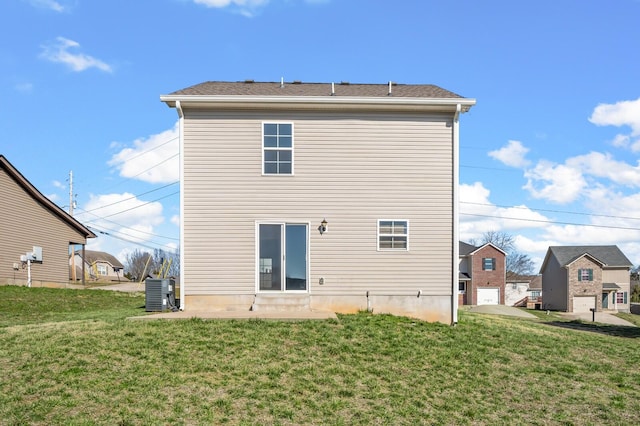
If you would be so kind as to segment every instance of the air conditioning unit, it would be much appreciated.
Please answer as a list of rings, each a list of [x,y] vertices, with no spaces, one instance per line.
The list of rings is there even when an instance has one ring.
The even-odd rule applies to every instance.
[[[178,309],[176,305],[175,296],[175,281],[172,279],[149,279],[151,278],[145,280],[145,306],[147,312],[152,312],[175,311]]]

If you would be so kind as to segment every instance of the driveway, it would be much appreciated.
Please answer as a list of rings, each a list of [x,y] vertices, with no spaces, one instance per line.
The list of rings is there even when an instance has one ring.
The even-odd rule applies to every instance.
[[[595,322],[603,324],[624,326],[635,327],[635,325],[625,320],[608,313],[602,312],[595,312]],[[584,322],[592,322],[594,318],[593,317],[591,312],[585,313],[573,313],[557,312],[564,317],[574,320],[578,319]]]
[[[499,315],[512,316],[524,318],[529,318],[533,319],[538,318],[534,315],[520,308],[502,305],[478,305],[476,306],[469,306],[468,309],[470,312],[479,313]]]

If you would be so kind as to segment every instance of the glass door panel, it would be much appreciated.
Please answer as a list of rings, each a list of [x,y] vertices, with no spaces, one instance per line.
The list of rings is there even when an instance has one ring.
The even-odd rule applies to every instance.
[[[259,224],[259,290],[282,290],[282,225],[266,224]]]
[[[293,224],[287,224],[285,227],[285,266],[286,290],[307,290],[307,225]]]

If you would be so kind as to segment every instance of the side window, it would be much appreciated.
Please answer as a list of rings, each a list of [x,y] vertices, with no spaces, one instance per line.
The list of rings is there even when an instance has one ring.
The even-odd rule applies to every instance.
[[[263,123],[263,174],[276,174],[293,175],[293,123]]]
[[[483,264],[482,269],[486,271],[491,270],[495,270],[496,266],[496,259],[494,258],[483,258]]]
[[[593,281],[593,270],[591,269],[579,269],[578,272],[578,281]]]
[[[404,220],[378,220],[378,250],[401,250],[408,251],[408,221]]]

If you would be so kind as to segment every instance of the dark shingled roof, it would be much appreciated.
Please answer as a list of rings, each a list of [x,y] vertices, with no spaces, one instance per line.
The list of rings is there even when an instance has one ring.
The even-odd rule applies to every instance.
[[[585,254],[588,254],[602,262],[607,266],[612,267],[632,267],[633,265],[629,260],[616,245],[610,245],[606,246],[551,246],[549,249],[563,267]]]
[[[85,261],[89,263],[100,262],[105,262],[109,264],[116,269],[123,269],[124,267],[120,261],[114,256],[108,253],[99,251],[85,250]],[[81,251],[77,252],[81,255],[82,253]]]
[[[332,95],[332,83],[316,83],[286,82],[282,84],[278,82],[255,82],[251,80],[241,82],[229,82],[211,81],[202,83],[171,93],[171,96],[297,96],[325,96],[348,97],[386,97],[390,96],[412,98],[464,98],[459,95],[434,85],[420,85],[392,83],[391,94],[389,94],[389,84],[367,84],[333,83],[334,92]]]
[[[464,256],[468,255],[478,249],[479,248],[475,246],[461,241],[459,241],[459,255]]]

